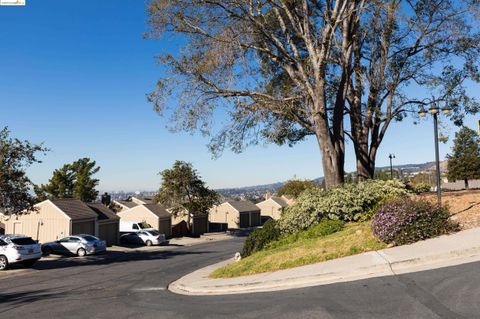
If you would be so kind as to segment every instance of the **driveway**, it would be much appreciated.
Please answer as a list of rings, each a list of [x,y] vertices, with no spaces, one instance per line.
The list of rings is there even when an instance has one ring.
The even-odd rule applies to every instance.
[[[129,252],[120,252],[116,255],[93,256],[86,259],[70,258],[40,261],[34,270],[15,276],[0,277],[0,313],[2,317],[13,318],[43,318],[260,318],[468,318],[478,318],[480,313],[480,277],[478,273],[480,262],[412,274],[371,279],[353,282],[270,293],[204,297],[191,297],[172,294],[165,289],[168,283],[194,270],[230,257],[241,248],[242,239],[233,239],[188,247],[179,247],[161,251]]]

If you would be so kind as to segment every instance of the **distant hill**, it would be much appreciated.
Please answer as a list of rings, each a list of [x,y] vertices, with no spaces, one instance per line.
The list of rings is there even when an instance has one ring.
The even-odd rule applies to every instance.
[[[264,194],[268,192],[273,193],[277,191],[280,187],[284,185],[286,181],[267,184],[242,187],[230,188],[216,189],[220,194],[227,198],[250,199],[255,200],[264,196]],[[392,167],[396,170],[401,170],[405,174],[414,174],[419,172],[435,170],[435,162],[425,162],[427,163],[395,165]],[[445,172],[447,167],[447,161],[442,161],[440,167],[441,172]],[[312,180],[319,185],[323,182],[324,177],[319,177]],[[377,167],[376,170],[380,171],[385,170],[389,170],[391,166],[384,166],[382,167]]]

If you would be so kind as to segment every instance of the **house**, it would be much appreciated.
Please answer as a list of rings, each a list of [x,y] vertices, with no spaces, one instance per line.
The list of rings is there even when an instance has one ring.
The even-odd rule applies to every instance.
[[[98,229],[98,237],[106,241],[107,245],[110,246],[118,244],[119,240],[119,224],[120,218],[110,209],[102,203],[87,203],[88,207],[94,211],[97,215]]]
[[[78,234],[87,234],[96,235],[98,230],[97,227],[97,214],[84,203],[82,201],[74,199],[61,199],[59,200],[47,200],[35,205],[36,210],[28,213],[18,214],[10,216],[2,216],[2,223],[5,224],[5,233],[12,234],[21,234],[29,236],[40,242],[47,242],[57,240],[69,235]]]
[[[127,210],[119,212],[117,215],[121,221],[143,221],[147,223],[157,230],[161,233],[165,234],[167,237],[171,237],[172,216],[164,207],[159,204],[141,204]]]
[[[125,211],[137,206],[145,204],[153,204],[157,203],[155,202],[153,197],[132,197],[134,196],[130,197],[126,200],[115,200],[113,201],[114,205],[115,205],[120,208],[119,212]]]
[[[277,220],[279,219],[284,208],[288,206],[288,203],[284,198],[280,197],[272,196],[265,200],[256,204],[260,209],[261,211],[261,215],[262,219],[273,218],[271,219]]]
[[[210,230],[217,230],[245,228],[259,226],[261,222],[260,213],[260,208],[251,202],[244,200],[242,201],[228,201],[222,204],[216,206],[211,209],[209,214]]]

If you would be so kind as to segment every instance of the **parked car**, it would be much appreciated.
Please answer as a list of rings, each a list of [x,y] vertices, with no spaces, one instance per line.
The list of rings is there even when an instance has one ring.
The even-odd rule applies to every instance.
[[[135,221],[137,222],[127,221],[120,221],[120,226],[119,224],[120,232],[121,233],[125,233],[136,232],[144,230],[154,230],[154,228],[152,228],[152,226],[145,222]]]
[[[41,246],[35,241],[31,237],[20,235],[0,235],[0,270],[5,270],[12,264],[20,263],[27,267],[31,267],[36,261],[40,259],[42,255]]]
[[[51,242],[46,243],[42,245],[42,251],[45,255],[54,254],[73,254],[81,257],[98,253],[105,252],[106,250],[106,242],[94,236],[86,234],[82,234],[78,235],[74,235],[63,238],[57,241]]]
[[[160,234],[157,230],[143,230],[145,231],[134,232],[122,235],[120,238],[121,243],[143,244],[148,246],[157,245],[167,244],[168,242],[164,234]]]

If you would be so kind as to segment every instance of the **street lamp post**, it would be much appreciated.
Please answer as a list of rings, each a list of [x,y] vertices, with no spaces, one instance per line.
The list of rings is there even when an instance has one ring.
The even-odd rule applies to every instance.
[[[427,113],[423,106],[420,109],[418,113],[421,117],[425,117],[429,112],[433,116],[434,122],[434,133],[435,151],[436,173],[436,180],[437,196],[438,206],[441,207],[441,184],[440,167],[439,150],[438,127],[438,115],[441,110],[446,116],[451,112],[451,108],[447,105],[440,109],[435,101],[433,101],[431,106]]]
[[[390,171],[391,179],[393,179],[393,170],[392,159],[396,157],[395,156],[394,154],[389,154],[390,164]]]

